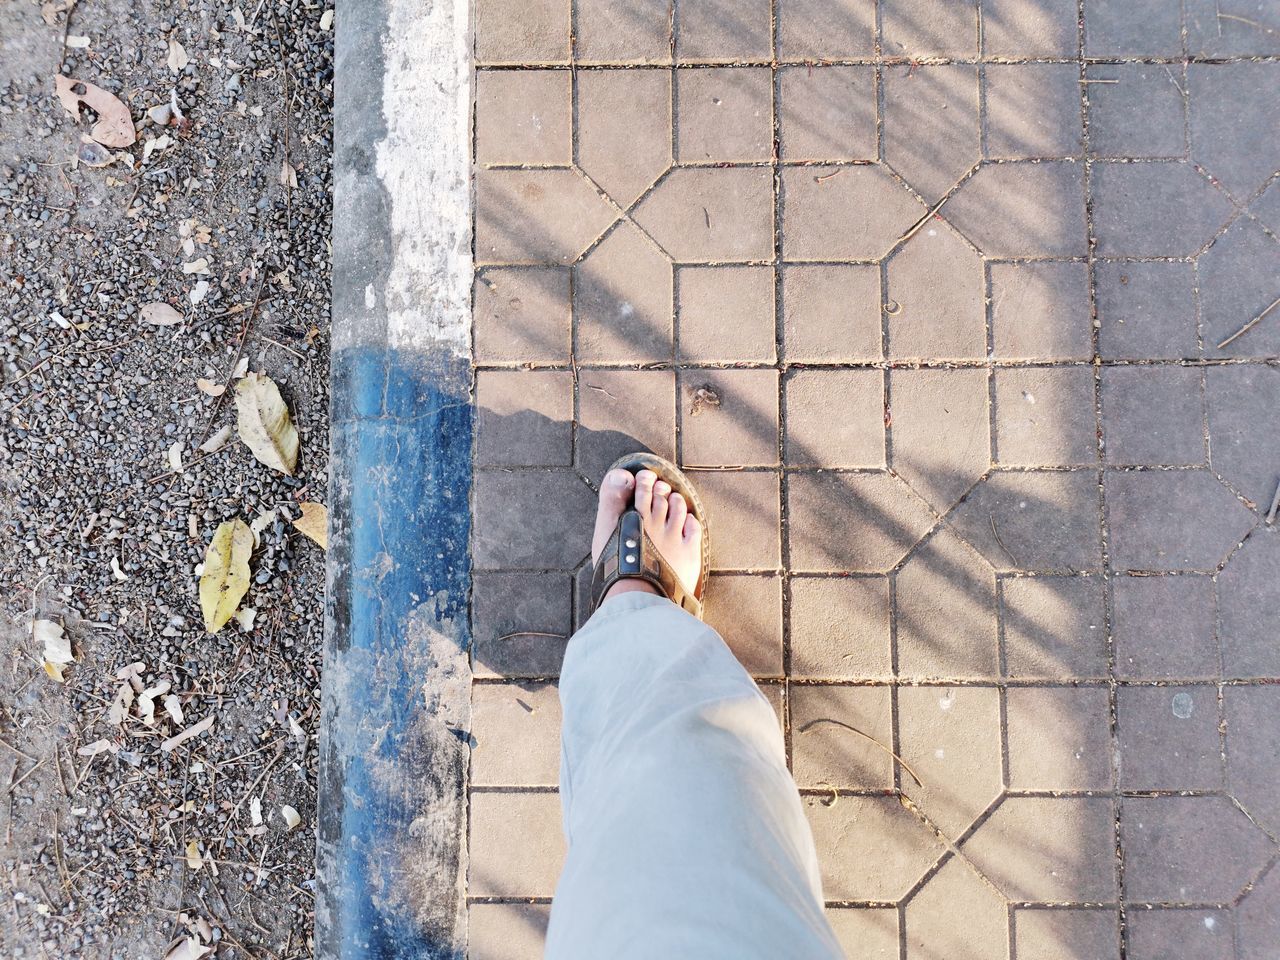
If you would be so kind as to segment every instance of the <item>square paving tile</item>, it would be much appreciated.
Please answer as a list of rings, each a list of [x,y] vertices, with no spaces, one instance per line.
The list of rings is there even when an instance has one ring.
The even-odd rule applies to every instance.
[[[1078,156],[1082,151],[1081,96],[1077,64],[989,64],[984,69],[987,108],[985,157],[993,158],[1040,158]]]
[[[1277,771],[1280,767],[1280,737],[1276,736],[1280,723],[1280,687],[1269,684],[1257,686],[1227,687],[1223,692],[1225,713],[1226,749],[1229,791],[1259,823],[1274,833],[1280,825],[1280,797],[1275,788]]]
[[[1199,908],[1134,910],[1127,918],[1126,929],[1129,956],[1135,960],[1161,960],[1175,955],[1182,960],[1230,960],[1234,957],[1231,915],[1224,910]]]
[[[707,587],[705,621],[720,633],[747,671],[756,677],[775,677],[783,675],[782,580],[779,576],[734,574],[713,574]]]
[[[1021,960],[1090,960],[1120,956],[1120,928],[1118,912],[1113,909],[1059,908],[1049,909],[1015,909],[1013,915],[1014,933],[1017,955]]]
[[[793,363],[852,362],[881,359],[881,303],[879,270],[873,265],[814,265],[787,265],[782,272],[783,349],[786,360]]]
[[[769,0],[687,0],[681,3],[676,23],[676,51],[678,59],[732,61],[746,59],[768,59],[771,51],[771,5]]]
[[[785,379],[785,459],[788,465],[835,467],[882,467],[885,461],[884,438],[884,373],[875,369],[841,370],[796,370]]]
[[[1004,263],[990,263],[991,300],[989,308],[994,357],[1007,360],[1079,360],[1091,357],[1092,345],[1088,270],[1084,263],[1057,262]]]
[[[847,954],[859,956],[871,960],[898,960],[898,912],[893,908],[834,908],[828,910],[826,915],[840,945]]]
[[[470,956],[482,960],[528,960],[542,955],[551,905],[543,903],[507,903],[477,902],[468,905],[468,943]]]
[[[676,391],[675,374],[668,371],[603,370],[579,370],[578,390],[577,469],[597,483],[611,463],[624,454],[645,449],[670,459],[675,457],[675,417]]]
[[[519,465],[544,466],[569,466],[572,461],[573,380],[569,371],[525,370],[483,370],[476,375],[477,434],[475,455],[476,463],[482,466]]]
[[[681,267],[676,272],[678,315],[678,355],[681,361],[719,363],[746,361],[772,363],[776,359],[775,296],[775,270],[766,266],[722,266],[718,267]]]
[[[974,66],[955,64],[921,66],[914,63],[884,67],[883,71],[884,97],[884,141],[885,161],[931,204],[936,202],[959,178],[976,164],[981,155],[978,70]],[[966,5],[958,2],[942,7],[930,5],[934,9],[948,10]]]
[[[570,126],[572,109],[571,80],[569,73],[562,70],[519,70],[515,71],[480,71],[476,77],[476,160],[481,163],[564,164],[571,160]]]
[[[677,156],[681,162],[737,162],[767,160],[772,156],[773,131],[772,116],[772,73],[768,67],[725,68],[676,71],[676,109],[675,113]]]
[[[1182,52],[1180,7],[1160,0],[1085,0],[1085,55],[1091,57],[1176,57]]]
[[[978,35],[977,20],[977,0],[957,0],[942,5],[922,0],[882,0],[883,50],[887,56],[917,59],[928,57],[971,57],[977,54]]]
[[[476,363],[516,362],[567,362],[571,352],[569,273],[568,269],[551,267],[509,268],[492,267],[477,272],[474,288],[473,320]]]
[[[1095,463],[1097,459],[1096,424],[1091,416],[1094,397],[1094,373],[1091,367],[1078,367],[997,369],[994,374],[996,441],[996,461],[1005,466],[1074,466]]]
[[[827,805],[821,797],[805,797],[805,809],[818,849],[829,851],[821,861],[823,891],[829,900],[884,902],[897,900],[906,894],[944,852],[945,848],[926,824],[903,806],[896,797],[841,797],[834,805]]]
[[[893,787],[893,761],[889,755],[868,737],[884,745],[893,741],[891,691],[887,686],[793,686],[790,693],[793,769],[800,789],[821,787],[861,790],[889,789]]]
[[[875,160],[877,155],[876,78],[873,66],[806,66],[781,67],[778,72],[779,94],[778,106],[782,159],[791,160],[828,161],[853,160]]]
[[[907,903],[904,912],[904,931],[908,957],[959,956],[971,950],[978,956],[995,957],[1004,955],[1008,939],[1008,910],[1003,898],[964,861],[953,857],[943,865]]]
[[[669,168],[673,156],[671,122],[672,81],[670,70],[586,70],[577,72],[576,162],[583,171],[620,206],[628,207]]]
[[[1006,578],[1001,581],[1002,610],[1006,669],[1010,678],[1053,680],[1103,678],[1107,676],[1107,648],[1102,585],[1098,577],[1039,576],[1031,578]]]
[[[526,573],[493,572],[473,574],[472,613],[473,623],[472,670],[477,676],[550,677],[558,675],[565,646],[572,629],[572,584],[570,573]]]
[[[1164,679],[1217,677],[1220,671],[1217,640],[1215,634],[1215,593],[1212,579],[1201,575],[1147,577],[1129,576],[1116,577],[1113,586],[1112,634],[1115,646],[1115,673],[1122,678],[1157,680]]]
[[[578,61],[600,61],[630,63],[652,63],[670,60],[670,0],[576,0],[575,54]]]
[[[1029,3],[1025,0],[982,0],[984,54],[995,57],[1018,58],[1046,58],[1075,57],[1078,51],[1078,10],[1067,3],[1055,1]]]
[[[771,369],[707,370],[682,370],[679,379],[682,460],[685,464],[697,466],[771,466],[779,463],[778,440],[779,373]],[[703,400],[714,395],[715,401]]]
[[[1051,791],[1056,790],[1109,790],[1111,783],[1110,691],[1104,686],[1084,687],[1010,687],[1006,694],[1006,716],[1008,759],[1008,785],[1015,790]]]
[[[1211,685],[1192,686],[1125,686],[1117,690],[1117,725],[1119,760],[1119,786],[1127,790],[1214,790],[1223,787],[1222,747],[1220,742],[1217,688]]]
[[[565,847],[561,831],[561,814],[558,794],[549,792],[477,792],[472,792],[470,806],[471,836],[468,870],[468,892],[474,897],[548,897],[552,895],[563,858]]]
[[[1090,151],[1094,156],[1143,158],[1162,157],[1184,157],[1187,152],[1185,93],[1185,80],[1179,67],[1160,64],[1116,64],[1095,66],[1088,68],[1088,79],[1102,81],[1089,85],[1089,121]]]
[[[555,786],[558,782],[560,753],[559,736],[561,718],[560,703],[556,687],[550,684],[485,683],[473,685],[471,715],[471,782],[478,786]]]
[[[1191,262],[1099,262],[1095,268],[1096,298],[1099,326],[1099,350],[1104,359],[1196,359],[1198,355],[1194,268]]]
[[[776,6],[778,25],[778,53],[780,58],[805,60],[846,59],[871,56],[874,51],[875,12],[873,5],[865,0],[777,0]]]
[[[881,576],[860,577],[794,577],[790,583],[790,630],[791,652],[790,675],[796,678],[811,679],[882,680],[893,676],[890,630],[889,582]]]
[[[1207,454],[1205,437],[1202,371],[1196,368],[1171,366],[1104,367],[1101,374],[1102,418],[1106,460],[1111,464],[1193,466],[1206,462]]]
[[[570,0],[532,0],[524,6],[520,17],[511,17],[508,3],[503,0],[477,0],[475,11],[476,57],[481,62],[528,63],[566,61],[570,54]]]
[[[697,472],[694,478],[707,510],[714,537],[715,563],[718,568],[736,570],[774,570],[780,566],[780,474],[770,470],[720,471]]]
[[[794,472],[787,475],[788,531],[790,561],[795,571],[886,572],[894,567],[918,539],[934,525],[934,519],[924,502],[896,478],[884,473],[854,473]],[[862,530],[857,538],[847,537],[848,530]]]

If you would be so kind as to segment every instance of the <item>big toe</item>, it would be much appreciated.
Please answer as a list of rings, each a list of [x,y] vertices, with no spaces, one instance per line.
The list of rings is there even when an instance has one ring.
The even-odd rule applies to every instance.
[[[601,483],[596,520],[593,535],[592,553],[593,563],[597,561],[603,549],[617,524],[618,520],[630,501],[636,480],[629,471],[622,469],[615,469],[606,474]]]

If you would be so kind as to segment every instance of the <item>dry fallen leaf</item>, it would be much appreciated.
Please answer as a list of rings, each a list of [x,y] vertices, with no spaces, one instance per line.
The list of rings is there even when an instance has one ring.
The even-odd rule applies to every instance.
[[[77,755],[91,757],[106,751],[116,752],[119,748],[106,739],[100,739],[89,744],[81,746],[76,751]]]
[[[64,42],[66,47],[70,49],[85,49],[91,46],[91,38],[83,35],[67,35]]]
[[[167,462],[172,472],[177,473],[181,473],[183,469],[182,455],[183,449],[183,444],[180,440],[170,445],[167,451]]]
[[[252,826],[258,826],[263,823],[262,816],[262,807],[261,798],[257,796],[253,796],[249,802],[249,810]]]
[[[216,397],[220,396],[224,393],[226,388],[225,384],[217,383],[206,378],[198,378],[196,382],[198,389],[209,396]]]
[[[209,262],[207,258],[202,257],[192,261],[182,263],[182,270],[183,274],[190,274],[207,275],[209,272]]]
[[[161,326],[175,325],[183,321],[183,315],[168,303],[160,302],[153,302],[143,306],[140,312],[143,322],[154,325]]]
[[[199,870],[203,864],[203,859],[199,849],[197,841],[191,840],[186,844],[185,853],[186,866],[193,870]]]
[[[199,582],[199,596],[205,626],[208,633],[216,633],[232,617],[249,586],[249,559],[253,545],[253,534],[242,520],[236,519],[220,524],[206,553],[203,572]]]
[[[164,960],[202,960],[214,952],[215,947],[211,945],[204,945],[195,937],[185,937],[170,946],[164,956]]]
[[[181,726],[184,722],[184,716],[178,696],[174,694],[169,694],[164,699],[163,704],[165,711],[170,717],[176,725]]]
[[[324,549],[327,549],[327,510],[325,505],[312,502],[303,502],[299,504],[302,516],[291,521],[295,528],[318,544]]]
[[[112,94],[93,84],[58,74],[55,78],[56,92],[67,112],[74,118],[79,119],[79,107],[82,103],[98,114],[99,119],[90,130],[90,137],[104,146],[118,148],[130,146],[136,141],[136,132],[127,106]]]
[[[115,698],[109,707],[108,714],[109,722],[115,725],[123,723],[134,700],[135,692],[129,680],[125,680],[119,687]]]
[[[296,172],[296,168],[291,165],[287,160],[283,161],[279,179],[281,185],[292,189],[296,189],[298,185]]]
[[[74,660],[69,639],[66,635],[62,626],[48,619],[35,619],[32,626],[33,637],[42,648],[43,666],[46,673],[57,682],[64,682],[63,667]]]
[[[280,395],[278,387],[268,376],[250,373],[236,383],[237,428],[241,439],[260,462],[284,474],[292,475],[296,466],[299,444],[298,434],[291,421],[288,409]]]
[[[161,743],[161,750],[167,753],[188,740],[205,733],[213,726],[215,717],[211,715]]]
[[[167,64],[171,71],[176,74],[181,72],[189,63],[189,59],[182,45],[176,39],[170,39],[168,45],[168,51]]]
[[[198,304],[203,301],[209,292],[210,286],[208,281],[203,279],[198,281],[188,295],[190,302],[194,305]]]
[[[216,452],[224,447],[231,436],[232,428],[230,425],[225,425],[200,445],[199,449],[205,453],[212,453]]]
[[[256,608],[246,607],[236,611],[233,617],[240,628],[242,632],[248,633],[252,631],[254,622],[256,617]]]
[[[291,831],[301,823],[301,818],[296,809],[289,805],[282,805],[280,809],[280,814],[286,824],[287,830]]]

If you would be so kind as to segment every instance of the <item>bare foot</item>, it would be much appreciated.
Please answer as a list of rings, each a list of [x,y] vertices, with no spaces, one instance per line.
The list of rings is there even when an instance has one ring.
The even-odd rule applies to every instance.
[[[644,531],[687,589],[693,590],[701,568],[701,525],[689,512],[684,498],[648,469],[633,475],[627,470],[617,469],[608,473],[602,481],[592,547],[593,564],[597,562],[622,513],[633,505],[640,515]],[[629,578],[618,581],[606,594],[606,598],[638,590],[658,594],[658,590],[646,581]]]

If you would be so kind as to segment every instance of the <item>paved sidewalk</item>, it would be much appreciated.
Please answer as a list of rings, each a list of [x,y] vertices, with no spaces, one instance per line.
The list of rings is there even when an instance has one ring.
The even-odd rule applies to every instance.
[[[709,615],[776,706],[821,854],[832,921],[854,958],[1263,960],[1280,940],[1280,529],[1267,521],[1280,480],[1280,308],[1249,327],[1280,295],[1280,2],[1267,0],[1021,0],[675,0],[478,0],[476,32],[474,679],[468,889],[473,960],[536,958],[560,861],[556,676],[566,637],[584,615],[593,488],[615,455],[644,446],[693,468],[709,506],[716,556]],[[900,755],[914,775],[848,724]]]

